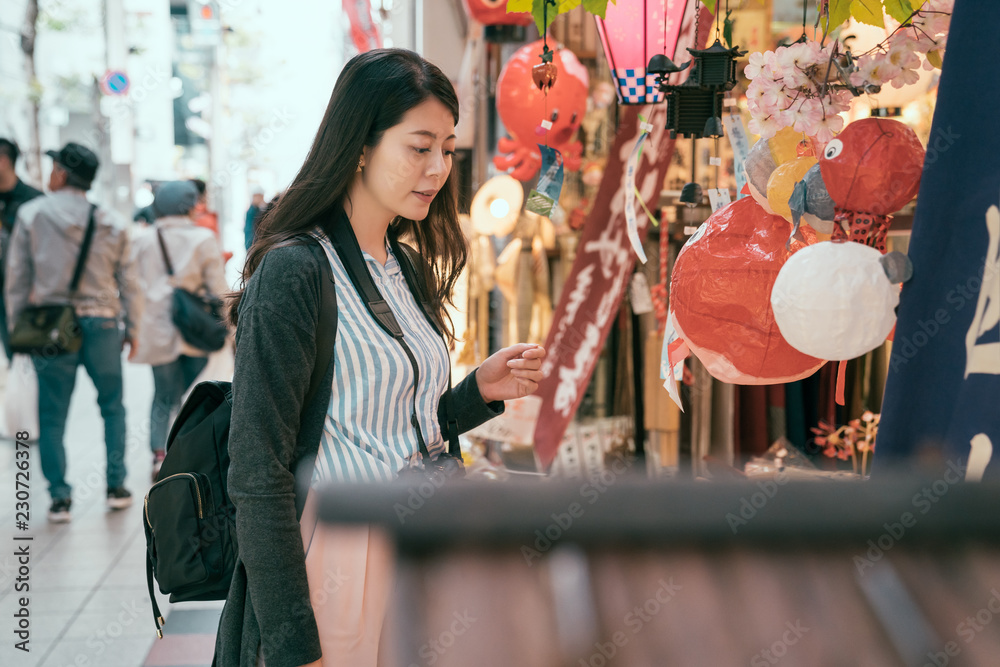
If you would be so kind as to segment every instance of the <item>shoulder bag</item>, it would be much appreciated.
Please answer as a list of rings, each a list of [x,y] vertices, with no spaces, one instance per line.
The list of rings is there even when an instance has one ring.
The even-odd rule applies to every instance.
[[[55,356],[79,351],[82,345],[82,332],[72,301],[77,292],[94,234],[96,205],[91,204],[88,223],[69,289],[70,293],[69,297],[70,303],[29,306],[20,312],[15,323],[10,340],[12,352],[48,356]]]

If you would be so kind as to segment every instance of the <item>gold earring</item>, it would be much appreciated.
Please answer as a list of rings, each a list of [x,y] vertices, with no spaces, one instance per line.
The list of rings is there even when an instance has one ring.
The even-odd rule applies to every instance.
[[[364,163],[363,158],[359,160],[358,165],[357,172],[362,172],[363,170]]]

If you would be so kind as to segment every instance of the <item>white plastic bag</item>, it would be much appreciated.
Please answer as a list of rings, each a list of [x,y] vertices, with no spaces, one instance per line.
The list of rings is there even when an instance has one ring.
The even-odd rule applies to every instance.
[[[15,354],[7,375],[5,406],[6,430],[8,437],[14,438],[19,433],[27,433],[29,437],[17,439],[37,440],[39,436],[38,387],[37,375],[30,355],[22,354]]]

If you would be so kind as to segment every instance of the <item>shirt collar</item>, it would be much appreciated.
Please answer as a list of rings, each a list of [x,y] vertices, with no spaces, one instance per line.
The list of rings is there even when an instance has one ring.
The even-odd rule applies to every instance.
[[[401,268],[395,256],[387,239],[386,238],[385,246],[387,253],[387,260],[384,266],[379,263],[375,258],[365,251],[362,252],[365,261],[374,264],[377,269],[384,271],[387,275],[392,276],[401,272]]]

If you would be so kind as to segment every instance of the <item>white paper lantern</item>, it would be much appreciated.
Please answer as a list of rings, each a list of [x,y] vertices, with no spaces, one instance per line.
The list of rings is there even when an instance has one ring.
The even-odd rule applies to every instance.
[[[899,301],[899,287],[891,283],[880,261],[881,253],[873,248],[852,242],[822,242],[804,248],[791,256],[779,272],[771,294],[771,303],[779,330],[790,345],[801,352],[826,360],[843,360],[854,359],[881,345],[892,330],[896,320],[895,309]]]

